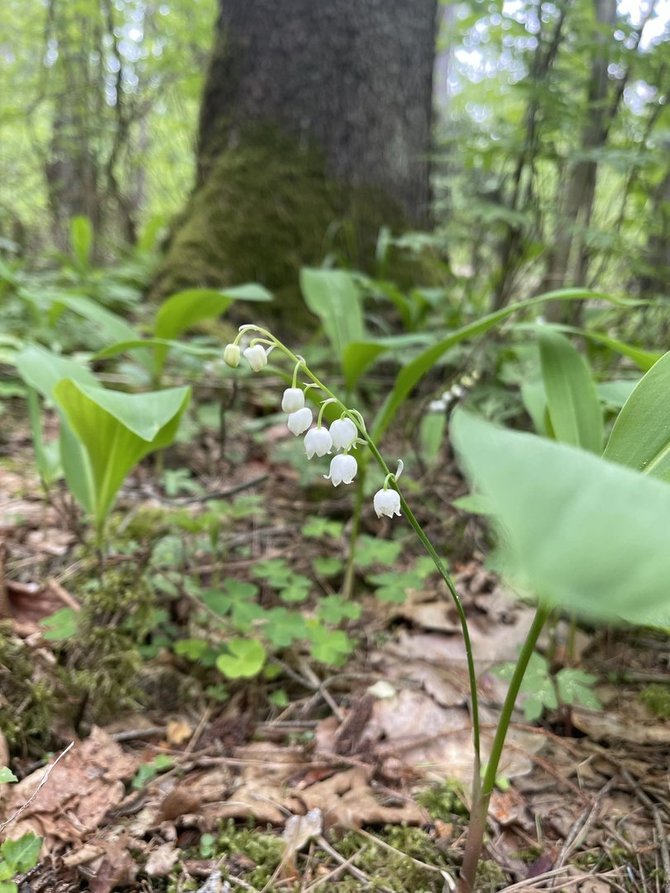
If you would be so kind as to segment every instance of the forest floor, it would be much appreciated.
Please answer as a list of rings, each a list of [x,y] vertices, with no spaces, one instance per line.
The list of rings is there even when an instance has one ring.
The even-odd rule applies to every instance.
[[[261,398],[255,420],[228,413],[224,438],[214,410],[200,413],[190,443],[178,445],[161,464],[146,462],[125,484],[115,513],[104,571],[86,546],[69,497],[58,489],[48,501],[40,493],[26,423],[5,413],[0,463],[0,683],[0,765],[10,765],[20,782],[0,787],[0,832],[16,839],[30,830],[44,838],[40,863],[18,882],[21,893],[107,892],[116,890],[217,893],[224,891],[448,891],[454,889],[466,826],[472,757],[464,652],[456,617],[438,578],[424,571],[410,582],[422,558],[402,520],[380,521],[366,508],[353,615],[331,600],[339,590],[352,495],[321,480],[320,469],[296,459],[296,444],[279,421],[266,425]],[[572,665],[593,674],[601,710],[562,705],[544,710],[536,723],[517,715],[491,806],[486,853],[478,890],[666,891],[670,890],[668,759],[670,755],[670,670],[666,639],[643,631],[571,628],[561,619],[542,644],[553,670]],[[531,608],[513,599],[484,563],[488,545],[483,524],[448,504],[467,489],[446,454],[428,473],[414,463],[416,512],[448,559],[471,625],[482,699],[485,749],[507,684],[494,667],[515,658],[532,616]],[[339,632],[319,655],[296,642],[271,654],[265,671],[250,679],[224,679],[207,654],[230,633],[230,615],[216,619],[199,596],[228,580],[253,581],[260,562],[272,559],[311,579],[312,594],[297,607],[308,617],[323,604],[339,606],[334,621],[356,645],[345,661],[337,653]],[[278,599],[271,583],[262,583],[258,601],[269,611]]]

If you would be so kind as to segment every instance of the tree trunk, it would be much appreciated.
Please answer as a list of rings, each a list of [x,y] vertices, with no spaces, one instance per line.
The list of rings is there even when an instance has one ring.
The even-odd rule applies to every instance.
[[[583,129],[579,152],[583,157],[570,165],[567,184],[559,184],[565,196],[561,218],[541,290],[548,291],[571,285],[583,285],[587,270],[587,258],[585,236],[592,216],[596,190],[598,163],[593,156],[593,152],[605,145],[612,120],[616,113],[618,105],[608,105],[608,71],[611,35],[617,20],[616,0],[594,0],[594,42],[597,48],[592,61],[588,91],[587,116]],[[547,305],[547,315],[550,319],[559,320],[572,315],[579,306],[568,307],[561,301]]]
[[[332,0],[327,5],[308,0],[221,0],[215,41],[201,107],[195,189],[173,232],[155,290],[161,294],[188,285],[223,285],[255,278],[274,290],[295,286],[299,267],[333,253],[361,267],[373,256],[379,226],[423,226],[429,221],[429,164],[432,80],[437,0]]]

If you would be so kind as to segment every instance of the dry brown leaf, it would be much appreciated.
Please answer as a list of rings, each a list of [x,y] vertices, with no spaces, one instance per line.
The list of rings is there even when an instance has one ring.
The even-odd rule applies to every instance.
[[[193,736],[193,729],[190,724],[182,720],[172,720],[167,723],[166,734],[167,743],[171,746],[178,747],[186,743]]]
[[[18,820],[7,828],[7,835],[15,839],[30,831],[44,837],[47,852],[57,840],[70,842],[79,840],[86,834],[96,829],[108,811],[120,802],[124,794],[124,782],[135,774],[139,762],[135,757],[125,753],[102,729],[94,727],[89,738],[76,744],[67,754],[50,769],[50,765],[34,772],[12,788],[5,810],[7,816],[12,815],[36,794]],[[37,791],[45,772],[50,772],[48,781]]]
[[[161,845],[156,849],[152,851],[145,865],[144,870],[149,877],[164,877],[168,876],[179,858],[179,852],[171,841]]]
[[[103,855],[89,865],[86,874],[89,880],[89,893],[109,893],[118,887],[127,887],[133,885],[138,873],[138,867],[128,851],[127,846],[127,836],[124,832],[117,839],[105,839],[105,851]]]
[[[596,713],[578,708],[573,708],[571,716],[573,725],[594,740],[604,740],[610,742],[618,740],[641,745],[670,745],[670,723],[651,718],[642,704],[632,701],[627,707],[627,714],[611,712],[610,710]]]

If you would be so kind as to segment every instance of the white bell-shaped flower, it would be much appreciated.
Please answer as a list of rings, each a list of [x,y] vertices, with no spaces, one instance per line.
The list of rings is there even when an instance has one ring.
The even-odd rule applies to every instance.
[[[305,437],[304,442],[307,458],[310,459],[315,455],[322,457],[332,451],[332,438],[327,428],[323,427],[317,427],[308,431]]]
[[[395,489],[381,489],[375,493],[373,500],[374,509],[378,517],[386,516],[391,518],[395,515],[401,516],[400,501],[400,495]]]
[[[330,427],[330,432],[334,448],[336,449],[348,450],[355,442],[359,432],[351,419],[345,417],[334,421]]]
[[[357,472],[357,463],[355,458],[349,454],[338,454],[331,461],[329,474],[324,476],[326,479],[331,480],[335,488],[341,483],[351,484]]]
[[[244,349],[243,354],[253,371],[257,372],[264,368],[267,364],[267,353],[261,344],[256,344]]]
[[[223,358],[225,363],[230,367],[235,368],[239,366],[241,352],[239,346],[233,343],[229,343],[224,349]]]
[[[283,411],[286,413],[294,413],[301,409],[305,406],[305,401],[303,389],[291,387],[285,390],[283,394],[281,406]]]
[[[296,436],[302,434],[308,430],[313,420],[313,414],[311,408],[305,407],[289,414],[287,422],[289,430]]]

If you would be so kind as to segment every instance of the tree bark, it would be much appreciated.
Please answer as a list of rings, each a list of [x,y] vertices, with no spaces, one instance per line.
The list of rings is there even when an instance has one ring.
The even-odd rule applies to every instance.
[[[332,0],[327,5],[308,0],[221,0],[215,40],[201,107],[195,189],[175,228],[158,281],[159,292],[188,284],[226,284],[248,278],[260,279],[272,289],[295,283],[299,264],[317,262],[328,252],[345,253],[351,263],[360,263],[373,250],[380,224],[426,226],[430,207],[429,165],[436,0]],[[269,257],[268,251],[284,252],[284,260]],[[266,249],[258,245],[261,239],[270,241]]]

